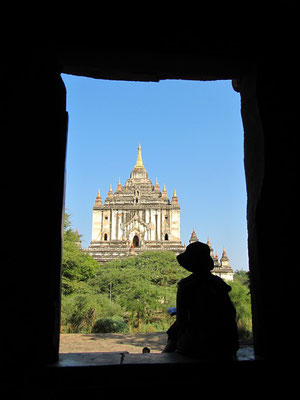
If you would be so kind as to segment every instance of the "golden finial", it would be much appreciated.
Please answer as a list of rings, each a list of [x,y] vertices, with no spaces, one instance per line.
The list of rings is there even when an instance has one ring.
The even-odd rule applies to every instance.
[[[144,167],[143,165],[142,158],[141,149],[141,145],[139,144],[138,148],[138,152],[137,159],[135,167],[139,168]]]

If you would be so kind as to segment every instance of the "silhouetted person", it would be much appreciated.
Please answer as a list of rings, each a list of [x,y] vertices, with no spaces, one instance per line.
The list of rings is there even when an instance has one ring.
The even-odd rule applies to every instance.
[[[176,322],[168,329],[168,343],[163,352],[176,352],[203,359],[213,360],[224,359],[234,359],[237,351],[239,347],[236,320],[236,312],[228,294],[232,288],[219,277],[214,275],[210,272],[214,266],[212,258],[210,256],[210,249],[208,245],[200,242],[195,242],[187,246],[185,252],[176,257],[180,265],[192,273],[190,276],[181,280],[178,284],[176,307]]]

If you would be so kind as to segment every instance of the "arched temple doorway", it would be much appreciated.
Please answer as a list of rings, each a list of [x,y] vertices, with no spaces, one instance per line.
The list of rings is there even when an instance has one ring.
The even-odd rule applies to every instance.
[[[139,238],[136,234],[133,239],[133,246],[134,248],[139,247]]]

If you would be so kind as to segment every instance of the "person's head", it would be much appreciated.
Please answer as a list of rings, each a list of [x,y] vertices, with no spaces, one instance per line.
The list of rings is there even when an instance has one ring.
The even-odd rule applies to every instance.
[[[177,256],[177,260],[180,265],[186,269],[191,272],[200,273],[206,273],[210,271],[214,268],[214,264],[212,259],[210,255],[210,249],[208,245],[198,241],[193,243],[192,243],[187,246],[185,251]]]

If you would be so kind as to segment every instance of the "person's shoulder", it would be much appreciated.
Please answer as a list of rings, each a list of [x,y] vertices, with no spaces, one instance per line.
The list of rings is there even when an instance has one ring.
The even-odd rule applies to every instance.
[[[182,279],[178,282],[178,286],[182,287],[188,285],[194,281],[194,277],[192,276],[195,274],[193,274],[189,275],[189,276]]]
[[[182,289],[183,288],[187,288],[187,289],[192,287],[196,285],[197,286],[199,286],[199,282],[200,283],[197,276],[193,273],[187,277],[180,280],[178,284],[178,287]]]
[[[210,274],[210,282],[214,287],[220,291],[222,291],[228,293],[231,291],[231,286],[226,283],[223,279],[216,275],[212,274]]]

